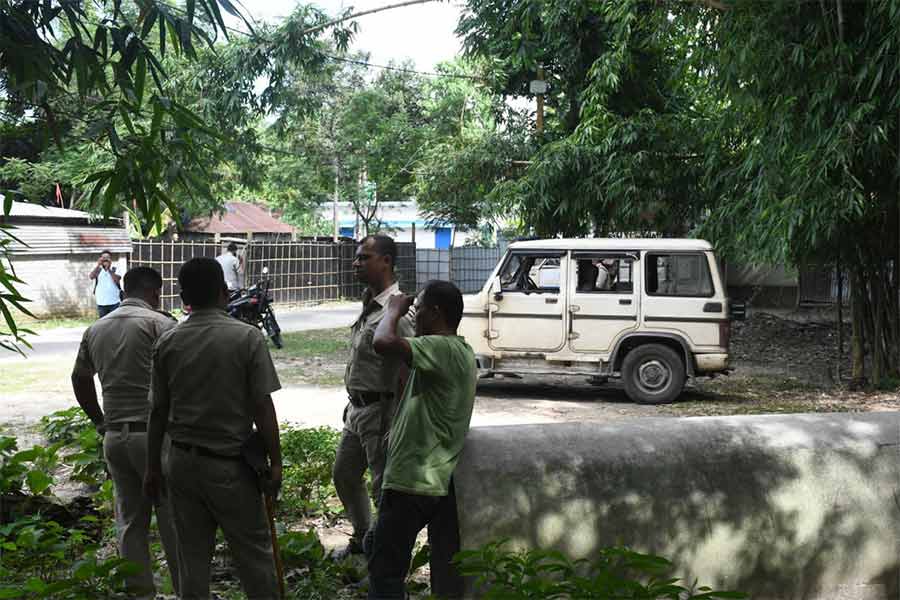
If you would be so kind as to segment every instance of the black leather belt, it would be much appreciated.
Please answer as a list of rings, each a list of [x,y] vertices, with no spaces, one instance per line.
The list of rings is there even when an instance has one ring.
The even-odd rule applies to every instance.
[[[213,451],[204,447],[189,444],[172,440],[171,444],[175,447],[190,453],[206,457],[219,459],[240,461],[244,459],[239,455],[224,455]]]
[[[354,390],[352,391],[348,391],[348,397],[351,404],[358,408],[367,406],[380,402],[385,393],[383,392],[366,391],[358,390]]]
[[[117,422],[115,423],[110,423],[105,425],[105,429],[108,431],[122,431],[127,425],[129,432],[147,432],[147,422]]]

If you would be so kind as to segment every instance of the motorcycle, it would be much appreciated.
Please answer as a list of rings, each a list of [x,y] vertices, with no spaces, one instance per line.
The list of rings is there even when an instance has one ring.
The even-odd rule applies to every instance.
[[[244,322],[258,327],[266,333],[276,348],[281,349],[283,345],[280,327],[277,323],[272,305],[272,298],[269,292],[270,282],[263,278],[255,285],[246,290],[237,290],[232,293],[226,308],[229,315]],[[268,274],[268,268],[263,268],[263,275]]]

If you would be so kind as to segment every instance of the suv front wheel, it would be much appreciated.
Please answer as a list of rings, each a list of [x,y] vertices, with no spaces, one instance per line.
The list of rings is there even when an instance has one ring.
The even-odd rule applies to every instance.
[[[685,367],[682,359],[675,351],[666,346],[658,344],[646,344],[633,349],[626,356],[622,365],[622,376],[626,395],[633,401],[643,404],[661,404],[673,402],[682,391],[685,380]]]

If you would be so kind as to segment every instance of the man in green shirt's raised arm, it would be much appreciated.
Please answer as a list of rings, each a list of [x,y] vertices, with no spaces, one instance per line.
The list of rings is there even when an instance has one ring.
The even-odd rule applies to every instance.
[[[462,580],[449,562],[459,547],[457,510],[452,475],[461,453],[473,410],[477,374],[474,352],[457,331],[463,308],[462,296],[456,286],[446,281],[430,281],[416,298],[416,337],[406,338],[397,335],[397,326],[413,302],[410,296],[396,296],[391,299],[387,314],[375,331],[373,343],[376,353],[400,358],[412,369],[391,431],[378,516],[369,562],[370,585],[369,599],[405,598],[404,584],[417,533],[427,525],[431,554],[431,592],[438,597],[457,598],[462,596]]]

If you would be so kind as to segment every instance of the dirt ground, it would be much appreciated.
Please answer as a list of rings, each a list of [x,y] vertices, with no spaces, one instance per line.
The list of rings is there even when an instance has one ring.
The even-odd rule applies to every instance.
[[[698,378],[688,383],[682,396],[671,405],[645,406],[629,402],[618,382],[595,386],[582,377],[496,378],[479,381],[473,426],[616,419],[649,416],[689,417],[693,416],[795,412],[851,412],[881,410],[900,410],[900,396],[895,389],[879,391],[849,391],[846,376],[849,371],[849,326],[845,326],[844,352],[841,361],[844,378],[837,378],[838,357],[836,328],[832,322],[803,320],[801,315],[778,316],[767,313],[756,313],[747,321],[734,323],[732,341],[733,373],[715,378]],[[280,392],[276,397],[280,418],[300,423],[340,426],[340,409],[345,401],[343,390],[331,383],[342,376],[346,351],[342,349],[329,353],[285,359],[286,373],[294,373],[289,369],[302,369],[302,376],[296,379],[297,387]],[[302,384],[306,381],[321,382],[319,388]]]
[[[756,312],[748,321],[735,323],[732,338],[733,372],[725,377],[699,378],[688,383],[682,396],[670,406],[642,406],[629,401],[617,382],[595,387],[584,378],[556,377],[481,380],[479,386],[472,426],[615,419],[649,416],[691,416],[793,412],[900,410],[900,396],[895,388],[881,391],[849,391],[846,378],[849,368],[849,327],[846,328],[841,380],[837,376],[837,337],[833,322],[806,321]],[[285,388],[274,395],[280,420],[307,426],[328,425],[339,429],[342,410],[346,399],[341,383],[346,357],[346,329],[336,329],[287,334],[286,350],[272,353]],[[68,380],[69,361],[33,361],[14,374],[6,362],[0,369],[8,385],[0,400],[0,428],[10,432],[22,431],[45,414],[75,405]]]

